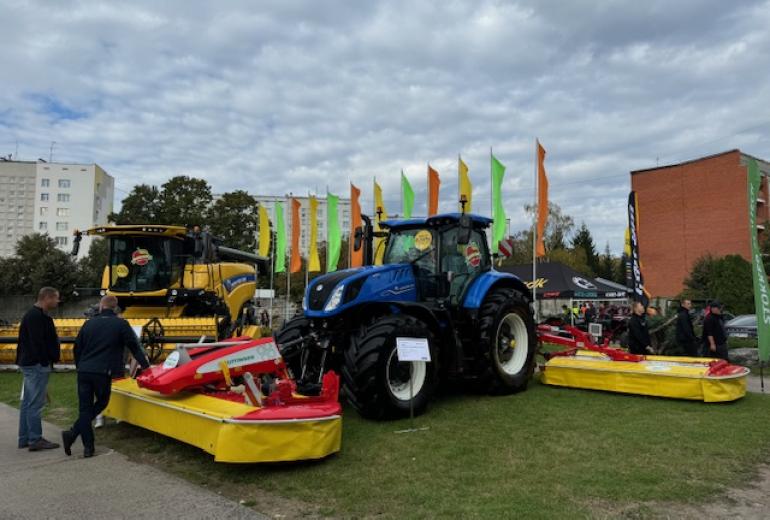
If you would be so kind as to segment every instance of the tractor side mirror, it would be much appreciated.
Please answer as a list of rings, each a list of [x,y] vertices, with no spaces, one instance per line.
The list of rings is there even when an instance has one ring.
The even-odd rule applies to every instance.
[[[354,235],[354,239],[353,250],[358,251],[361,249],[363,240],[363,230],[361,226],[355,227]]]
[[[464,245],[469,243],[471,238],[472,226],[472,222],[469,216],[465,214],[462,214],[459,220],[459,226],[457,238],[457,244]]]
[[[78,230],[75,230],[74,235],[72,249],[70,255],[74,257],[78,255],[81,241],[82,239],[82,232]]]

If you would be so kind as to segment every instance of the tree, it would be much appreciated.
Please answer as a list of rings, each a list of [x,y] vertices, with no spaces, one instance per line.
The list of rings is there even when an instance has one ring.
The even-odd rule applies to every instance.
[[[34,233],[23,237],[16,244],[14,257],[4,259],[0,265],[3,271],[0,281],[0,294],[6,295],[17,294],[35,294],[42,286],[52,286],[58,289],[61,295],[65,298],[73,293],[77,280],[77,267],[71,256],[57,248],[55,242],[46,234]]]
[[[160,193],[157,187],[141,184],[134,187],[126,198],[124,198],[119,212],[110,214],[109,220],[118,224],[163,224],[159,219],[159,202]]]
[[[572,249],[584,251],[587,265],[593,272],[597,272],[598,264],[599,263],[595,245],[589,229],[583,221],[578,230],[572,239]]]
[[[705,255],[694,262],[690,275],[684,280],[685,288],[680,296],[686,298],[705,301],[706,300],[717,299],[721,301],[727,310],[735,314],[750,313],[754,312],[753,285],[751,264],[739,255],[729,255],[719,258],[709,255]]]
[[[102,288],[102,276],[108,260],[108,254],[109,242],[103,238],[96,238],[90,243],[88,254],[78,262],[78,286],[85,288]]]
[[[255,251],[257,246],[258,218],[258,203],[256,199],[244,191],[239,190],[223,194],[211,207],[207,212],[206,221],[212,234],[222,239],[225,246],[251,252]]]
[[[545,239],[544,239],[546,251],[558,249],[566,249],[568,239],[574,227],[574,221],[572,217],[563,213],[559,205],[551,202],[549,205],[548,218],[545,230]],[[536,209],[534,205],[525,205],[525,211],[533,221]],[[530,237],[530,245],[531,243],[531,235]]]
[[[614,262],[614,258],[611,253],[609,243],[607,242],[604,252],[599,258],[597,265],[596,272],[596,276],[612,281],[615,267]]]
[[[174,177],[162,185],[158,200],[158,224],[190,226],[196,224],[203,224],[213,198],[210,187],[205,180],[182,175]]]

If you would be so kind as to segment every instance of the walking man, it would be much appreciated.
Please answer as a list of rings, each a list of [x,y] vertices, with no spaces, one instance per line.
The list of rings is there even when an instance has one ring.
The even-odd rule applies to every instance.
[[[713,357],[728,360],[727,339],[723,317],[721,313],[721,303],[717,300],[710,302],[710,312],[704,321],[703,330],[703,341],[705,349],[704,357]]]
[[[644,305],[640,302],[633,303],[633,313],[629,320],[628,327],[629,337],[629,350],[632,354],[645,355],[643,354],[653,353],[646,320],[646,315]]]
[[[676,339],[677,343],[684,352],[686,356],[693,357],[698,357],[698,341],[694,332],[691,314],[692,304],[691,300],[683,300],[677,312],[676,333]]]
[[[23,374],[23,381],[18,440],[18,447],[34,451],[59,448],[58,444],[49,441],[42,437],[42,424],[41,415],[46,399],[49,375],[54,363],[60,360],[60,346],[56,330],[52,318],[47,314],[59,305],[59,292],[51,287],[44,287],[39,291],[36,303],[23,317],[20,325],[16,361]]]
[[[112,371],[122,362],[124,348],[128,348],[134,357],[144,369],[150,366],[147,358],[140,346],[136,335],[126,320],[117,316],[115,311],[118,303],[116,296],[103,296],[100,302],[100,312],[84,324],[75,340],[74,353],[77,375],[79,415],[71,429],[62,432],[63,447],[66,454],[71,456],[71,446],[80,435],[84,446],[84,457],[91,457],[94,453],[94,435],[91,423],[106,407],[110,399]]]

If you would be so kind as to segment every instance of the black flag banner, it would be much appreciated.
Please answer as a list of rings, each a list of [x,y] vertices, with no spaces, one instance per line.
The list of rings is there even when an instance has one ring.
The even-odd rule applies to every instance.
[[[629,195],[628,204],[628,219],[629,241],[628,264],[633,297],[634,301],[640,301],[646,308],[649,303],[649,297],[647,292],[644,287],[643,277],[639,257],[638,230],[639,219],[637,198],[635,191],[631,191]]]

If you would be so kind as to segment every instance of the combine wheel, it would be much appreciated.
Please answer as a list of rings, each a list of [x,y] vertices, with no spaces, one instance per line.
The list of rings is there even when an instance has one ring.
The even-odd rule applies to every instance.
[[[479,340],[482,350],[478,371],[479,382],[486,391],[497,394],[514,392],[524,390],[534,371],[536,347],[537,343],[534,322],[527,299],[520,292],[513,289],[501,288],[494,290],[487,295],[481,307],[479,315],[479,325],[480,331]]]
[[[422,321],[410,316],[400,314],[383,316],[353,335],[350,346],[345,353],[345,360],[342,369],[343,388],[351,404],[364,417],[376,419],[404,417],[409,415],[411,397],[415,416],[423,413],[435,390],[438,379],[437,347],[432,332]],[[428,338],[432,362],[399,362],[397,356],[396,337]]]

